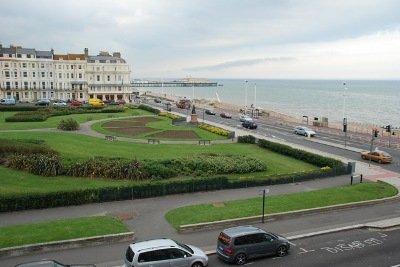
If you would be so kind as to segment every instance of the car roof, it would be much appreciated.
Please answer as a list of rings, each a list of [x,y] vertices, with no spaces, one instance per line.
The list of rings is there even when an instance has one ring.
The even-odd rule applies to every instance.
[[[223,233],[231,237],[241,236],[246,234],[257,233],[264,233],[265,231],[259,228],[252,226],[238,226],[236,227],[228,228],[224,230],[223,229]]]
[[[175,247],[178,245],[177,244],[174,240],[166,238],[160,238],[162,239],[157,239],[142,241],[134,243],[133,242],[130,246],[134,252],[138,252],[155,248],[164,247]]]
[[[65,266],[60,263],[53,260],[43,260],[39,261],[35,261],[23,263],[16,265],[16,267],[48,267],[61,266]]]

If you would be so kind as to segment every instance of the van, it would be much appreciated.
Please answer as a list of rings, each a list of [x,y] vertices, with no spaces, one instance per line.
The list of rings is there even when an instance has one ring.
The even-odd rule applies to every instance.
[[[280,235],[265,231],[259,228],[252,226],[238,226],[223,230],[218,237],[216,252],[219,258],[227,262],[234,263],[238,265],[243,265],[250,259],[271,255],[275,255],[282,257],[286,255],[290,248],[290,242],[284,237]]]
[[[125,262],[125,267],[161,267],[165,266],[172,267],[184,266],[193,267],[204,267],[208,266],[208,256],[200,249],[194,246],[183,244],[174,240],[166,238],[159,239],[156,239],[138,242],[130,244],[126,251]]]
[[[88,104],[92,106],[103,106],[104,104],[104,102],[102,100],[94,98],[91,99],[90,98]]]
[[[0,100],[0,105],[15,105],[16,103],[15,99],[13,98],[5,98]]]

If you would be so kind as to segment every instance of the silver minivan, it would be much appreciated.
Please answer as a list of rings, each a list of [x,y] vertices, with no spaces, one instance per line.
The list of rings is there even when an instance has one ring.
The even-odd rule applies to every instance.
[[[125,267],[203,267],[208,266],[208,256],[200,249],[194,246],[183,244],[174,240],[166,238],[156,239],[138,242],[130,244],[126,251],[125,262]]]
[[[288,252],[290,248],[290,244],[288,240],[282,236],[269,232],[253,226],[237,226],[239,227],[234,227],[223,230],[218,236],[217,247],[216,251],[218,256],[225,261],[235,263],[242,266],[249,259],[271,255],[276,255],[280,257],[285,256]]]

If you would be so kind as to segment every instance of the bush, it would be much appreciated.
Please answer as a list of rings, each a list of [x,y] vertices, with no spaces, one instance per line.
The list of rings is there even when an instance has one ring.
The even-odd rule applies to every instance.
[[[206,124],[202,123],[197,126],[201,129],[203,129],[208,131],[219,135],[228,137],[230,134],[230,132],[226,130],[213,126]]]
[[[255,137],[251,135],[246,135],[248,136],[240,136],[238,137],[238,141],[236,142],[241,143],[245,143],[254,144],[256,143],[256,139]]]
[[[57,128],[62,130],[69,131],[78,130],[79,128],[79,123],[75,120],[71,118],[69,118],[64,120],[64,119],[60,121]]]
[[[153,107],[141,104],[141,105],[138,106],[138,108],[152,113],[158,115],[160,112],[160,110],[153,108]]]
[[[16,154],[35,154],[54,155],[58,155],[58,152],[47,147],[44,140],[21,139],[0,139],[0,156],[5,158],[9,155]]]
[[[293,148],[287,145],[272,142],[262,139],[258,139],[258,145],[263,148],[276,152],[280,154],[295,158],[317,166],[322,167],[328,166],[332,168],[340,168],[344,165],[341,161],[331,158],[318,155],[313,153],[298,149]]]
[[[60,158],[56,154],[51,155],[37,154],[15,154],[8,157],[6,161],[6,166],[10,168],[27,171],[34,174],[44,176],[56,176],[63,173],[63,167]]]

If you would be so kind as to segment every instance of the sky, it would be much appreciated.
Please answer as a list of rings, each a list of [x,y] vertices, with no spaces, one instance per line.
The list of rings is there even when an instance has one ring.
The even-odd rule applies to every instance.
[[[189,77],[215,79],[229,78],[250,79],[399,79],[400,69],[400,1],[395,0],[205,0],[16,0],[2,2],[0,9],[0,43],[7,48],[11,44],[39,50],[49,50],[53,48],[57,54],[81,53],[88,47],[90,55],[97,55],[100,51],[119,52],[130,65],[133,79],[160,78],[164,79]]]

